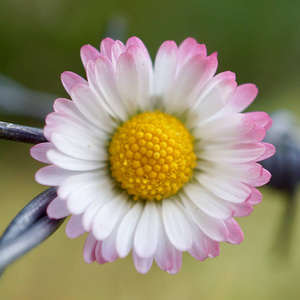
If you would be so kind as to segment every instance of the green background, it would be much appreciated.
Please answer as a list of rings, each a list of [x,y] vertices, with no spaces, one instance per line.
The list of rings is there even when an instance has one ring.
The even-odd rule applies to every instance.
[[[67,69],[84,76],[79,54],[80,46],[88,43],[97,47],[108,31],[111,20],[126,24],[124,39],[135,34],[145,42],[153,59],[159,46],[164,40],[171,39],[179,43],[188,36],[193,36],[200,42],[206,44],[209,53],[218,51],[219,65],[218,72],[228,70],[236,72],[238,84],[249,82],[256,83],[260,90],[259,95],[251,110],[265,110],[269,112],[282,108],[292,110],[298,117],[300,113],[299,101],[300,97],[300,3],[296,1],[196,0],[153,1],[53,0],[0,0],[0,72],[16,80],[31,89],[43,91],[67,97],[61,85],[59,75]],[[264,196],[262,204],[258,205],[250,217],[238,220],[246,235],[242,245],[234,246],[222,243],[220,257],[200,262],[185,254],[183,258],[183,267],[179,274],[172,276],[165,273],[155,265],[147,275],[140,275],[134,270],[131,256],[103,266],[96,264],[88,265],[83,261],[82,252],[84,237],[74,240],[68,239],[64,233],[65,224],[47,241],[8,268],[0,281],[0,299],[204,299],[300,299],[300,212],[298,206],[295,212],[296,220],[288,253],[275,252],[274,248],[282,243],[276,237],[285,205],[284,194],[266,188],[261,189]],[[29,152],[30,146],[6,141],[0,141],[0,232],[4,229],[22,207],[45,188],[34,182],[34,172],[43,165],[30,158]],[[25,117],[1,114],[1,120],[42,127],[44,123]]]

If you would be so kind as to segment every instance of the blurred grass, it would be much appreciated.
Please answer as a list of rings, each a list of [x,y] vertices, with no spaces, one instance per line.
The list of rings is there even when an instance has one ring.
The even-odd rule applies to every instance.
[[[153,57],[162,41],[172,39],[179,43],[188,36],[193,36],[207,45],[209,53],[218,50],[219,64],[218,71],[231,70],[237,73],[238,83],[253,82],[259,86],[260,93],[251,110],[265,110],[269,112],[282,108],[289,109],[300,116],[299,100],[300,32],[300,4],[294,1],[201,0],[108,1],[91,0],[87,1],[57,0],[0,1],[0,72],[15,79],[30,88],[66,96],[59,79],[60,72],[71,70],[85,76],[79,57],[79,48],[88,42],[97,48],[111,18],[119,15],[127,20],[128,36],[137,35],[144,41]],[[300,211],[297,207],[297,221],[294,228],[290,256],[275,255],[272,251],[284,204],[281,194],[264,187],[264,202],[257,206],[251,216],[239,220],[245,235],[244,243],[237,246],[222,244],[220,257],[202,262],[198,262],[188,255],[184,255],[182,271],[176,276],[168,275],[154,266],[148,275],[140,275],[135,270],[130,257],[102,266],[84,264],[82,256],[84,237],[69,241],[62,228],[51,238],[7,269],[0,281],[0,299],[88,299],[93,297],[104,299],[250,299],[300,299],[299,277],[300,273]],[[0,141],[0,230],[4,230],[19,210],[45,188],[34,183],[34,172],[43,165],[29,158],[29,145]],[[2,120],[38,126],[44,125],[30,119],[3,115]]]

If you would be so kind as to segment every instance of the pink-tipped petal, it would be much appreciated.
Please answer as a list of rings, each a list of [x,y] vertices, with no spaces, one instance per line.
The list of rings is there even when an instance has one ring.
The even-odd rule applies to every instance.
[[[238,86],[235,93],[232,98],[224,109],[228,115],[229,112],[230,114],[242,112],[244,110],[253,102],[256,97],[258,93],[258,91],[257,87],[253,84],[245,84]]]
[[[206,237],[206,242],[208,247],[209,257],[217,257],[220,253],[220,247],[219,243],[215,241],[208,237]]]
[[[111,50],[113,43],[114,45],[114,40],[108,37],[104,39],[103,39],[100,44],[100,51],[101,55],[107,58],[111,61]]]
[[[190,37],[186,39],[179,45],[178,50],[178,68],[179,68],[191,57],[195,55],[199,54],[206,57],[207,53],[206,46],[203,44],[198,44],[198,42],[193,38]]]
[[[251,181],[250,181],[247,183],[253,186],[256,187],[262,186],[266,184],[270,181],[271,176],[270,172],[265,169],[263,169],[262,175],[257,179],[255,179]]]
[[[158,244],[154,257],[157,264],[162,270],[166,271],[171,270],[175,262],[176,251],[178,251],[171,243],[166,233],[161,214],[161,208],[160,208],[159,229],[159,233]]]
[[[231,243],[232,244],[240,244],[243,240],[244,236],[242,231],[240,227],[236,221],[232,218],[229,219],[224,221],[227,227],[228,231],[228,237],[227,242]]]
[[[69,220],[67,224],[66,229],[65,231],[67,236],[72,239],[76,238],[82,235],[86,232],[84,228],[82,226],[82,215],[73,215]]]
[[[96,61],[95,66],[95,74],[98,86],[101,93],[107,104],[110,108],[110,111],[115,112],[112,114],[123,121],[126,121],[127,117],[126,106],[122,102],[118,91],[116,79],[116,73],[112,64],[107,58],[103,57],[99,57]]]
[[[149,63],[145,57],[142,51],[139,47],[133,45],[128,48],[126,52],[121,55],[118,61],[117,66],[117,84],[122,102],[124,107],[128,107],[130,112],[133,113],[139,108],[144,111],[150,109],[151,105],[150,100],[150,90],[151,76],[150,72]]]
[[[174,202],[174,199],[164,199],[162,203],[162,213],[164,225],[167,235],[170,241],[178,250],[183,251],[187,251],[192,245],[193,241],[189,222],[185,212],[180,206],[179,204]]]
[[[215,195],[230,202],[237,203],[241,203],[246,201],[251,194],[251,189],[246,185],[240,182],[216,176],[212,177],[200,172],[200,174],[195,176],[204,188],[209,191]],[[195,199],[197,190],[194,187],[194,197]],[[224,207],[220,206],[225,210],[225,206],[226,202],[225,201]],[[199,198],[203,197],[199,192]],[[230,209],[228,212],[229,213]]]
[[[60,219],[64,218],[70,214],[66,206],[66,205],[65,201],[61,200],[60,198],[56,197],[50,203],[47,208],[47,214],[50,219]]]
[[[193,130],[193,134],[196,138],[203,139],[210,141],[218,140],[217,141],[238,138],[247,134],[251,132],[256,126],[252,119],[244,115],[246,114],[236,114],[234,115],[224,116],[210,121],[203,125],[198,127]]]
[[[89,171],[93,170],[98,169],[107,165],[107,163],[102,161],[85,160],[81,160],[67,155],[55,149],[49,149],[46,156],[50,162],[63,169],[75,171]]]
[[[109,130],[109,129],[113,128],[113,124],[101,101],[97,95],[90,88],[86,86],[81,84],[77,84],[72,88],[71,93],[72,98],[74,102],[77,107],[86,118],[91,122],[105,131]]]
[[[95,255],[96,261],[100,264],[104,264],[108,262],[103,258],[102,251],[102,241],[98,241],[95,248]]]
[[[175,75],[176,68],[177,64],[177,53],[178,51],[176,43],[173,41],[165,41],[160,47],[158,51],[155,59],[154,68],[154,92],[156,96],[163,98],[168,94],[172,86]]]
[[[259,112],[249,112],[245,114],[249,116],[255,121],[255,123],[258,125],[265,128],[265,130],[267,130],[271,127],[272,123],[272,120],[267,113],[257,111]]]
[[[58,167],[51,165],[52,166],[47,166],[37,171],[35,175],[35,180],[39,183],[43,185],[50,186],[59,186],[62,182],[64,180],[70,176],[76,174],[76,172],[74,172],[62,169]]]
[[[222,219],[226,219],[232,216],[233,212],[230,203],[217,196],[216,193],[211,193],[215,190],[210,191],[203,188],[204,184],[200,185],[198,183],[194,184],[187,184],[184,188],[184,190],[188,196],[191,201],[200,209],[205,213],[212,217]]]
[[[266,151],[266,147],[260,143],[240,143],[242,144],[224,145],[216,145],[206,146],[203,152],[199,156],[199,157],[213,162],[237,164],[240,163],[244,163],[257,161]]]
[[[251,196],[247,199],[247,203],[252,204],[250,205],[255,205],[259,204],[262,200],[262,195],[259,190],[253,187],[250,187],[252,191]]]
[[[83,255],[84,261],[87,263],[91,263],[95,261],[96,260],[95,251],[97,243],[97,240],[93,237],[92,233],[91,235],[90,233],[86,239],[84,246]]]
[[[186,109],[190,106],[190,102],[194,102],[194,96],[191,100],[189,98],[194,91],[194,89],[199,89],[203,75],[205,72],[207,66],[207,62],[206,58],[202,55],[194,55],[184,63],[184,64],[177,75],[169,92],[164,101],[165,106],[168,113],[174,113],[174,111],[181,111]]]
[[[253,210],[253,208],[251,204],[247,202],[243,203],[236,203],[232,204],[232,206],[234,210],[234,217],[243,217],[247,216],[251,214]]]
[[[193,226],[193,246],[189,249],[189,253],[196,259],[200,261],[204,261],[208,256],[209,253],[208,248],[208,247],[205,236],[199,228],[198,226]]]
[[[230,72],[225,72],[219,74],[211,79],[207,84],[200,94],[194,105],[195,113],[197,114],[197,118],[195,126],[199,125],[198,126],[211,118],[216,114],[217,115],[220,110],[223,109],[232,97],[236,90],[237,86],[235,79],[235,75]]]
[[[256,161],[261,161],[266,159],[269,158],[274,155],[276,151],[275,147],[271,144],[267,143],[261,143],[261,145],[265,146],[265,151],[263,155],[259,157],[260,158]]]
[[[115,245],[117,228],[115,228],[111,235],[102,242],[102,257],[108,262],[112,262],[116,260],[119,257],[116,251],[116,249]]]
[[[51,164],[46,155],[47,151],[55,148],[55,146],[51,143],[47,142],[45,143],[41,143],[34,146],[30,149],[30,155],[35,159],[39,161],[47,164]]]
[[[181,251],[175,250],[174,253],[173,264],[171,268],[167,270],[167,273],[173,275],[177,274],[180,270],[182,265],[182,253]]]
[[[141,49],[145,57],[148,61],[148,62],[151,61],[149,53],[146,47],[142,41],[138,38],[136,37],[132,37],[128,39],[126,43],[126,46],[127,50],[131,45],[134,45]]]
[[[70,96],[71,94],[71,90],[75,84],[81,84],[88,85],[87,81],[80,76],[75,73],[68,71],[66,71],[61,74],[61,81],[66,91]]]
[[[124,53],[126,51],[126,47],[125,46],[121,41],[117,40],[116,40],[112,46],[111,49],[111,60],[114,67],[115,69],[117,64],[117,63],[122,53]]]
[[[138,272],[142,274],[146,274],[150,269],[152,265],[153,261],[153,257],[152,256],[148,258],[142,258],[138,256],[134,250],[132,252],[133,262],[135,267]]]
[[[213,53],[209,56],[207,58],[207,67],[203,76],[202,83],[204,85],[210,80],[212,79],[216,72],[218,65],[217,52]]]
[[[81,48],[80,53],[81,59],[84,67],[86,67],[87,62],[91,60],[92,61],[94,62],[100,55],[100,52],[92,46],[90,45],[85,45]]]
[[[209,216],[197,208],[193,202],[186,196],[183,194],[181,197],[189,215],[199,227],[203,232],[206,235],[217,242],[226,241],[228,236],[228,231],[224,221],[216,218],[213,218]]]

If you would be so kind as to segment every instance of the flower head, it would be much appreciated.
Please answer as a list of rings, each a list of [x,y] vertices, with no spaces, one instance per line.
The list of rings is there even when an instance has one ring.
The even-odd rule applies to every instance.
[[[159,49],[153,66],[146,47],[138,38],[132,37],[125,43],[107,38],[101,42],[100,51],[87,44],[81,48],[81,58],[87,74],[87,81],[72,72],[64,72],[61,77],[63,85],[73,101],[59,98],[54,103],[54,112],[47,115],[44,133],[49,142],[36,145],[31,150],[31,155],[37,160],[50,164],[37,172],[36,179],[40,184],[58,186],[58,196],[48,207],[47,213],[52,219],[72,215],[66,227],[66,233],[71,239],[88,232],[84,250],[84,261],[102,263],[114,261],[119,257],[125,257],[132,251],[134,265],[139,272],[146,273],[150,268],[154,259],[160,268],[170,273],[176,273],[180,270],[182,252],[187,251],[199,261],[219,255],[219,242],[224,241],[234,244],[240,243],[244,236],[234,217],[250,215],[253,205],[261,202],[261,195],[255,187],[268,183],[271,175],[257,162],[273,155],[275,149],[272,145],[261,142],[271,124],[271,118],[264,112],[240,113],[256,98],[257,88],[252,84],[237,86],[234,73],[226,72],[215,75],[217,64],[216,53],[207,56],[206,47],[190,37],[182,42],[178,48],[174,41],[165,41]]]

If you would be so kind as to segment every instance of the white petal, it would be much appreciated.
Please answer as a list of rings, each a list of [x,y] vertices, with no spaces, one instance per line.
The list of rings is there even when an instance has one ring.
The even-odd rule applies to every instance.
[[[262,173],[262,167],[260,164],[256,163],[233,164],[227,163],[217,162],[215,163],[207,161],[202,161],[198,163],[196,169],[206,172],[209,176],[214,177],[214,176],[219,177],[230,178],[230,179],[244,182],[248,182],[250,180],[256,179],[260,177]]]
[[[81,140],[87,143],[99,144],[100,141],[102,144],[107,142],[108,138],[108,134],[99,129],[97,129],[93,126],[79,118],[74,117],[71,115],[64,114],[60,112],[55,112],[49,114],[46,118],[46,125],[44,128],[44,134],[47,139],[51,141],[52,135],[53,133],[57,133],[65,136],[70,139]]]
[[[223,145],[213,145],[207,146],[207,145],[203,148],[202,153],[199,154],[199,158],[210,160],[214,162],[233,163],[233,164],[242,163],[252,162],[256,161],[259,157],[265,153],[266,147],[259,143],[243,143],[245,144]]]
[[[127,117],[126,106],[125,108],[119,96],[116,79],[116,74],[114,69],[111,63],[107,58],[103,57],[99,57],[96,61],[95,66],[95,72],[97,83],[102,94],[107,104],[119,119],[126,122]]]
[[[148,201],[145,206],[135,233],[134,240],[134,247],[135,251],[139,257],[146,258],[153,256],[155,251],[157,247],[159,231],[158,233],[159,226],[158,225],[159,220],[158,219],[159,217],[157,208],[157,204],[152,201]]]
[[[116,250],[118,254],[120,257],[124,257],[128,255],[132,247],[134,235],[143,210],[143,205],[139,202],[133,206],[123,219],[118,229],[117,235],[116,238]]]
[[[109,193],[112,188],[100,182],[98,183],[92,183],[85,186],[84,185],[80,188],[74,188],[74,191],[68,196],[67,203],[67,207],[69,211],[73,214],[80,214],[84,212],[85,210],[90,204],[91,203],[96,200],[103,199],[105,195],[107,198],[109,194]],[[104,201],[106,200],[100,200],[102,201],[100,202]]]
[[[160,47],[158,51],[155,59],[154,70],[154,94],[158,97],[163,99],[167,95],[171,88],[174,80],[177,62],[177,44],[173,41],[165,41]]]
[[[181,251],[185,251],[189,249],[192,245],[192,237],[190,229],[190,225],[183,209],[174,199],[164,199],[162,202],[162,210],[163,220],[166,232],[168,237],[171,242],[177,249]]]
[[[78,159],[67,155],[55,149],[50,149],[47,153],[47,155],[46,155],[50,162],[61,168],[74,171],[88,171],[98,169],[107,166],[107,162],[101,161],[101,158],[97,161],[89,160]]]
[[[72,88],[71,93],[72,98],[74,102],[78,108],[85,117],[91,122],[103,130],[110,133],[114,126],[101,101],[97,95],[90,88],[86,86],[81,84],[77,84]]]
[[[91,130],[95,130],[95,128],[98,132],[100,130],[92,124],[79,110],[73,101],[72,101],[68,99],[61,98],[59,98],[55,100],[53,105],[55,112],[60,114],[61,115],[65,118],[65,121],[69,121],[70,117],[74,119],[81,124],[87,124],[90,131]]]
[[[232,216],[233,210],[230,204],[222,199],[207,191],[199,184],[188,184],[184,186],[184,190],[192,202],[205,213],[212,217],[220,219],[226,219]]]
[[[201,85],[201,80],[204,73],[207,65],[206,58],[202,55],[195,55],[190,58],[182,67],[175,79],[169,93],[166,98],[165,103],[166,108],[168,113],[173,113],[177,111],[183,111],[190,106],[190,104],[193,99],[188,98],[192,95],[195,88],[199,88]]]
[[[213,218],[204,213],[195,206],[188,197],[182,194],[181,197],[187,209],[187,210],[194,221],[205,234],[212,239],[219,242],[222,241],[226,241],[228,236],[228,231],[224,221],[219,219]]]
[[[225,139],[239,137],[246,134],[250,132],[255,128],[255,124],[251,118],[244,114],[233,114],[235,115],[226,116],[221,118],[215,119],[202,125],[198,127],[193,130],[193,135],[195,138],[213,140],[223,140]]]
[[[103,192],[95,195],[96,199],[90,203],[86,209],[85,209],[82,220],[83,227],[84,227],[86,231],[91,231],[92,227],[92,224],[97,213],[103,205],[104,205],[116,197],[116,192],[112,190],[103,190]]]
[[[108,135],[102,130],[94,125],[80,112],[72,101],[62,101],[65,99],[58,99],[54,102],[56,103],[55,107],[59,107],[59,110],[56,111],[47,115],[46,120],[46,127],[51,127],[52,131],[58,130],[58,131],[62,130],[62,126],[67,128],[71,127],[71,129],[74,133],[78,135],[77,131],[82,132],[90,137],[92,137],[103,140],[106,139]]]
[[[83,216],[82,221],[83,228],[87,231],[91,231],[92,227],[93,219],[94,221],[95,216],[100,209],[103,205],[111,200],[107,195],[104,195],[106,196],[99,200],[99,199],[92,201],[88,206],[84,212]]]
[[[251,189],[244,184],[240,182],[227,179],[220,177],[215,177],[209,176],[203,173],[201,173],[196,175],[197,180],[209,191],[222,199],[232,202],[236,203],[240,203],[245,202],[251,193]]]
[[[97,213],[94,218],[92,226],[92,230],[94,237],[98,240],[103,240],[107,238],[112,232],[120,217],[128,205],[128,202],[124,194],[121,194],[104,205]]]
[[[78,189],[93,184],[98,183],[103,186],[107,186],[108,190],[112,188],[112,182],[107,173],[108,172],[102,171],[93,171],[95,172],[77,173],[74,172],[75,175],[68,178],[60,184],[60,186],[58,189],[58,195],[63,199],[67,199],[69,196],[71,194]]]
[[[151,74],[149,74],[148,60],[144,56],[142,50],[133,45],[128,48],[126,52],[121,55],[118,61],[117,66],[117,84],[122,101],[124,106],[129,108],[130,114],[134,114],[138,108],[144,110],[148,110],[150,107],[150,84]]]
[[[228,102],[236,91],[237,84],[236,84],[234,76],[231,72],[225,72],[219,74],[211,79],[203,90],[200,94],[198,99],[196,103],[192,109],[197,115],[196,119],[195,124],[199,125],[209,120],[215,114],[221,110]]]
[[[108,156],[105,143],[101,145],[100,141],[97,143],[91,140],[86,137],[78,137],[72,136],[68,136],[64,134],[54,132],[51,136],[51,140],[56,147],[62,152],[75,158],[86,160],[90,160],[94,161],[99,159],[103,160],[107,160]]]
[[[116,240],[117,234],[120,224],[122,221],[124,217],[130,209],[129,201],[128,201],[121,215],[120,215],[116,225],[115,226],[111,234],[103,241],[102,246],[102,252],[103,258],[107,261],[111,262],[115,260],[119,257],[116,248]]]

